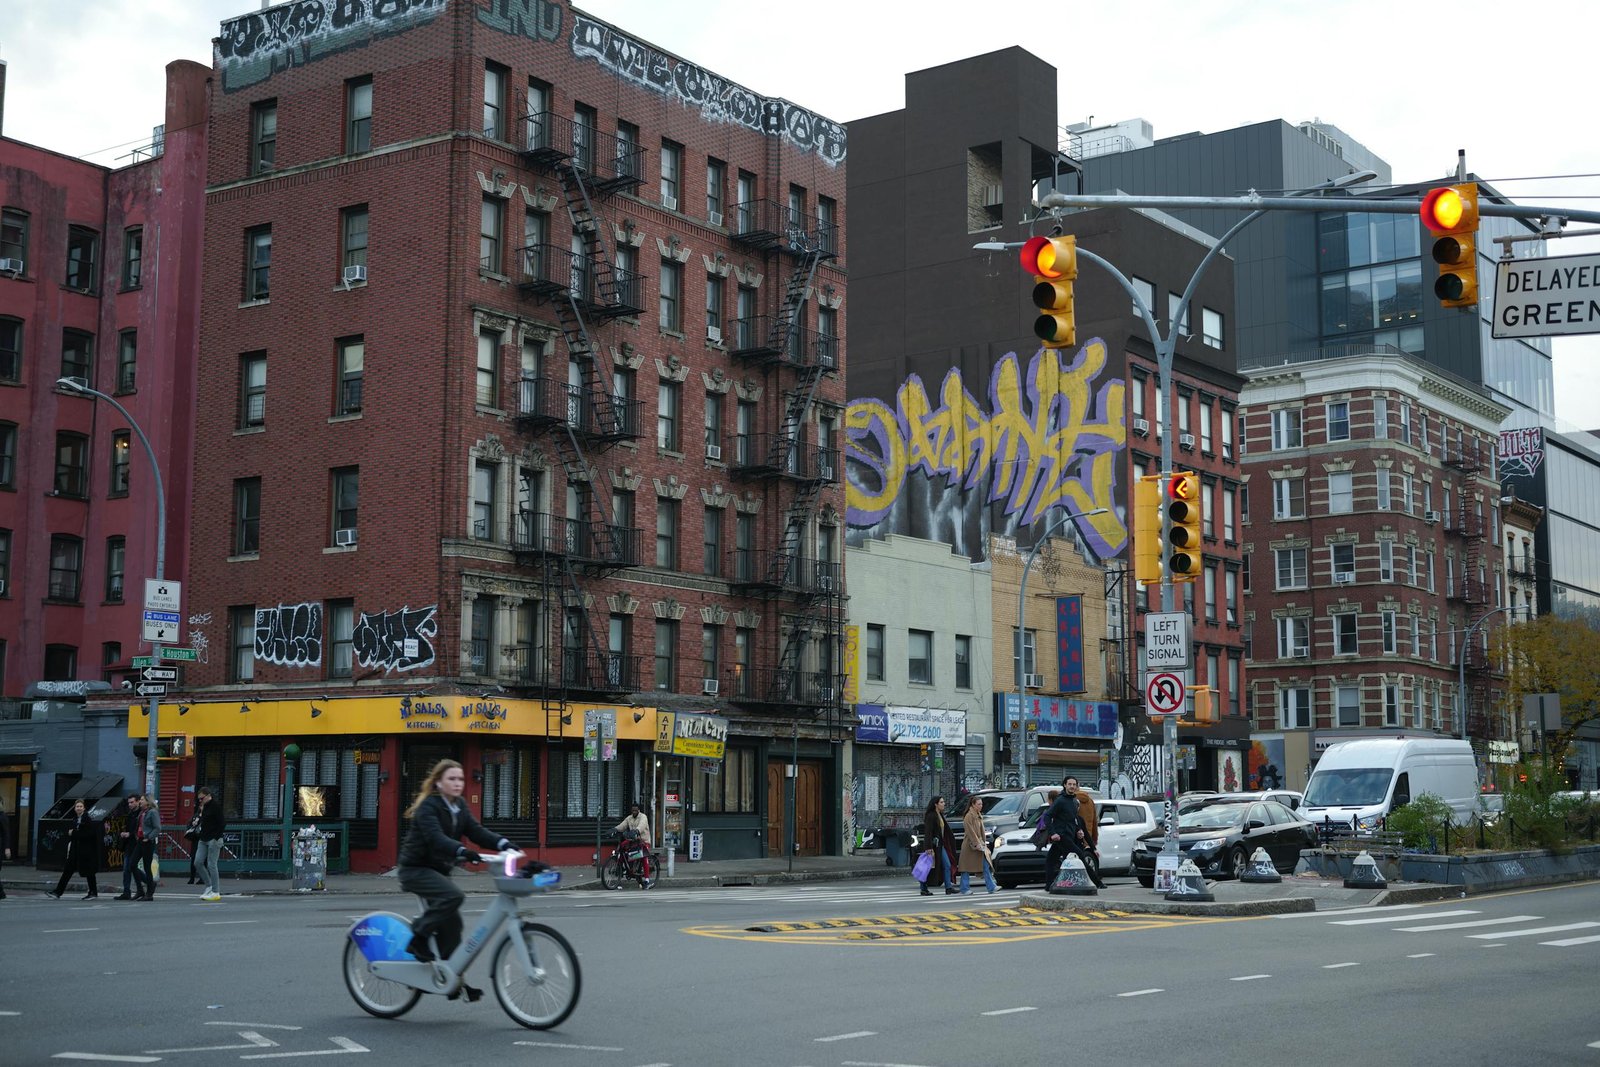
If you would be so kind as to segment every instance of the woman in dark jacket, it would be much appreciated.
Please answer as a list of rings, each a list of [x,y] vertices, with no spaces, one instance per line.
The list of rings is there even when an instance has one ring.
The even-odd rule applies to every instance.
[[[0,800],[0,855],[5,860],[11,859],[11,852],[9,834],[9,822],[5,812],[4,802]],[[0,879],[0,899],[5,899],[5,893],[3,879]],[[0,862],[0,867],[3,867],[3,862]]]
[[[921,895],[931,895],[931,885],[939,881],[943,882],[946,894],[958,894],[953,877],[954,860],[956,849],[953,832],[948,821],[944,815],[945,801],[942,795],[936,795],[930,802],[925,812],[923,842],[934,855],[934,863],[921,887]]]
[[[104,832],[102,824],[89,816],[84,800],[75,801],[73,812],[73,822],[68,831],[66,861],[55,891],[49,895],[58,899],[62,897],[73,873],[81,873],[86,879],[89,891],[83,899],[91,899],[98,896],[96,875],[100,865],[101,840]]]
[[[446,759],[435,764],[406,814],[411,823],[399,853],[399,882],[403,890],[419,895],[426,909],[412,925],[413,935],[407,950],[420,961],[436,958],[428,940],[434,936],[439,956],[449,959],[461,941],[463,926],[459,913],[465,894],[451,883],[450,874],[456,862],[478,862],[482,858],[459,843],[463,835],[484,849],[507,850],[511,841],[491,834],[473,817],[462,797],[466,779],[460,763]]]
[[[140,799],[140,810],[136,818],[130,809],[129,819],[134,821],[136,863],[133,873],[137,888],[135,900],[152,901],[156,884],[154,869],[155,850],[161,827],[157,798],[152,794],[144,794]]]

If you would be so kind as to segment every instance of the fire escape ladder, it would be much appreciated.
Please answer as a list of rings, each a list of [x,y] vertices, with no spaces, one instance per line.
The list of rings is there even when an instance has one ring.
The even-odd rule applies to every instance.
[[[622,306],[621,284],[610,257],[601,224],[586,186],[583,167],[576,160],[568,160],[556,169],[562,183],[567,207],[574,233],[580,236],[583,246],[581,257],[575,257],[571,271],[571,283],[565,291],[565,298],[555,302],[568,350],[579,361],[588,388],[583,403],[591,409],[587,413],[600,427],[613,428],[618,426],[617,410],[612,398],[609,369],[602,366],[583,314],[585,304],[600,310]]]

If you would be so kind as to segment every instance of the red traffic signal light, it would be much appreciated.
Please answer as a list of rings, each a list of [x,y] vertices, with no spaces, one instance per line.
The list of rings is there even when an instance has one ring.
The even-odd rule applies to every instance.
[[[1202,513],[1198,474],[1191,472],[1172,472],[1167,480],[1165,509],[1169,527],[1167,568],[1174,582],[1197,580],[1201,571]]]
[[[1059,235],[1052,237],[1035,237],[1024,243],[1020,257],[1023,268],[1034,275],[1036,283],[1031,295],[1033,303],[1041,312],[1034,322],[1034,334],[1049,348],[1071,347],[1075,343],[1075,317],[1073,283],[1077,275],[1077,262],[1075,236]]]
[[[1469,182],[1431,189],[1423,199],[1420,211],[1422,223],[1436,236],[1430,254],[1440,270],[1434,286],[1435,295],[1444,307],[1463,307],[1477,304],[1476,233],[1479,221],[1477,184]]]
[[[1075,239],[1074,235],[1059,235],[1054,237],[1033,237],[1023,244],[1020,255],[1020,260],[1025,271],[1044,279],[1075,278],[1077,274]]]

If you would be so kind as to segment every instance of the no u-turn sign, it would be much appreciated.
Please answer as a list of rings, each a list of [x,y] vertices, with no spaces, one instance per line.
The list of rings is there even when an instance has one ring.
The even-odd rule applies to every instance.
[[[1146,684],[1147,711],[1151,716],[1177,714],[1184,708],[1185,696],[1185,681],[1181,675],[1164,672],[1150,675]]]

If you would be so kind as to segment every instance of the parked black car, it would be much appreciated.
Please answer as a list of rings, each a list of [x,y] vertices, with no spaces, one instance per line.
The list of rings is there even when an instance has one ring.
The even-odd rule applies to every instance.
[[[1193,808],[1180,810],[1178,830],[1180,854],[1191,859],[1204,875],[1238,875],[1258,847],[1265,848],[1279,872],[1292,873],[1302,850],[1317,846],[1315,826],[1281,804],[1271,801],[1216,801]],[[1164,833],[1159,829],[1140,837],[1132,855],[1132,870],[1141,885],[1148,888],[1154,885],[1156,859],[1164,843]]]

